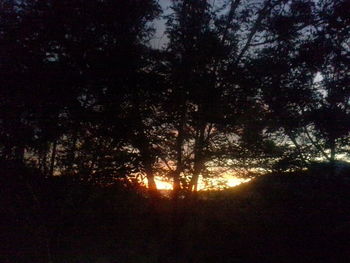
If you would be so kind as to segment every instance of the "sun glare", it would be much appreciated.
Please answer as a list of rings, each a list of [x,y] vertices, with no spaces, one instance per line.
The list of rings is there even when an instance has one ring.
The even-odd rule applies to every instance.
[[[168,182],[166,181],[161,180],[156,178],[155,181],[156,181],[157,189],[162,190],[172,190],[172,184],[169,180]]]
[[[247,182],[251,180],[250,178],[246,179],[234,177],[231,177],[233,178],[230,178],[227,180],[227,184],[229,187],[233,187],[241,184],[245,182]]]
[[[225,176],[222,182],[222,178],[218,179],[209,179],[211,180],[210,185],[211,183],[211,187],[207,187],[209,186],[202,180],[199,181],[198,186],[198,190],[217,190],[229,187],[234,187],[246,182],[250,181],[252,179],[246,179],[240,178],[233,176]],[[172,190],[172,183],[170,180],[166,181],[162,178],[155,178],[156,184],[158,189],[161,190]]]

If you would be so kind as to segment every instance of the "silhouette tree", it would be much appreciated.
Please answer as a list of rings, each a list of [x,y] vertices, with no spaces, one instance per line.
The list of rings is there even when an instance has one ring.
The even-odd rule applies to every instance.
[[[38,162],[41,168],[49,174],[53,174],[56,165],[63,164],[71,172],[79,146],[85,151],[89,149],[86,143],[92,136],[91,132],[96,135],[93,148],[101,142],[111,141],[109,147],[120,153],[131,135],[132,119],[127,119],[125,114],[126,101],[132,92],[131,81],[139,69],[145,66],[140,59],[146,50],[145,46],[152,31],[148,23],[160,13],[156,1],[92,1],[88,3],[81,1],[65,2],[52,0],[44,2],[38,1],[23,1],[19,2],[3,1],[1,29],[4,46],[1,52],[2,60],[1,71],[4,75],[1,92],[4,98],[2,105],[2,156],[7,159],[23,159],[26,150],[26,157]],[[109,159],[109,166],[113,166],[114,162],[105,148],[105,152],[90,152],[95,158]],[[96,162],[91,159],[83,162],[91,163],[96,166]],[[88,153],[78,158],[92,158]],[[121,166],[119,158],[117,166]]]
[[[172,101],[171,114],[175,117],[171,126],[174,131],[173,150],[168,150],[171,155],[168,159],[172,160],[171,174],[174,179],[174,189],[179,189],[181,185],[191,191],[197,191],[199,175],[209,175],[208,163],[220,160],[222,165],[226,160],[235,159],[242,159],[244,155],[236,153],[246,147],[243,141],[239,142],[237,138],[247,138],[248,131],[257,138],[263,127],[261,123],[256,125],[261,106],[256,98],[259,90],[247,69],[247,64],[250,56],[254,55],[252,48],[258,46],[257,41],[262,38],[262,24],[266,22],[273,9],[281,3],[277,1],[265,1],[261,3],[250,4],[237,1],[226,3],[223,7],[211,6],[208,2],[188,1],[174,1],[173,6],[173,14],[168,16],[168,31],[169,41],[168,50],[170,59],[168,64],[171,88],[170,96]],[[224,147],[228,151],[229,139],[235,138],[235,147],[231,147],[231,155],[219,149]],[[250,13],[252,19],[247,18]]]
[[[319,18],[322,22],[318,29],[317,34],[312,42],[306,46],[306,51],[304,50],[309,59],[308,65],[318,71],[321,79],[317,85],[318,91],[318,102],[310,113],[310,118],[315,130],[314,135],[315,140],[313,142],[317,148],[321,151],[326,159],[328,159],[333,167],[337,154],[346,153],[346,148],[349,144],[350,126],[350,121],[349,100],[350,96],[349,89],[349,78],[348,74],[349,66],[349,23],[350,21],[344,10],[349,7],[348,1],[337,1],[330,3],[321,0],[320,5]]]
[[[289,7],[272,16],[265,41],[266,44],[260,54],[260,62],[256,61],[254,74],[261,77],[259,81],[263,91],[263,99],[266,104],[267,115],[271,122],[270,132],[282,131],[281,135],[289,137],[289,142],[293,145],[291,155],[282,157],[281,161],[289,159],[292,165],[300,163],[296,166],[303,167],[317,157],[322,157],[334,163],[336,148],[340,149],[347,145],[346,140],[349,132],[347,129],[348,115],[345,105],[349,95],[340,91],[346,89],[346,80],[345,75],[335,74],[337,66],[345,57],[346,49],[345,44],[347,37],[344,31],[348,30],[346,19],[339,10],[347,3],[340,1],[336,3],[307,1],[291,2]],[[330,24],[337,19],[338,27],[336,31]],[[269,70],[264,72],[262,65],[266,65]],[[335,88],[335,82],[342,84]],[[333,40],[338,43],[333,45]]]

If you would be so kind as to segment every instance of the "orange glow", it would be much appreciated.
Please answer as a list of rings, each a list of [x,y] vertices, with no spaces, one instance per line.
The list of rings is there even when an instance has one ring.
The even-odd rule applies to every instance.
[[[233,187],[242,184],[242,183],[250,181],[252,179],[246,179],[240,178],[233,176],[229,176],[227,175],[218,179],[214,178],[210,179],[210,184],[212,185],[209,189],[205,183],[200,178],[198,185],[198,190],[217,190],[229,187]],[[168,181],[163,178],[158,178],[156,177],[155,179],[157,187],[160,190],[172,190],[172,181]]]
[[[229,177],[227,184],[230,187],[232,187],[242,184],[242,183],[250,181],[252,179],[247,178],[249,179],[245,179],[234,177],[230,178]]]
[[[161,180],[156,178],[155,181],[156,181],[157,189],[162,190],[172,190],[172,183],[171,181],[167,181]]]

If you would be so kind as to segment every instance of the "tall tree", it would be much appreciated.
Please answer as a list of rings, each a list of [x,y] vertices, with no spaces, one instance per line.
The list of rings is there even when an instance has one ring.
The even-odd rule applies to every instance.
[[[347,140],[349,133],[348,126],[349,120],[347,107],[349,96],[347,92],[346,61],[348,34],[348,18],[341,12],[347,3],[342,1],[296,1],[290,3],[279,12],[271,17],[263,50],[260,54],[261,62],[254,62],[257,68],[256,75],[264,75],[260,83],[262,87],[264,100],[270,119],[275,126],[271,131],[283,130],[282,135],[288,137],[296,154],[300,168],[319,156],[334,163],[337,149],[340,154],[347,146]],[[269,71],[264,71],[263,65],[268,65]]]
[[[152,31],[149,23],[160,13],[156,1],[68,1],[2,1],[1,21],[1,37],[4,44],[1,53],[2,60],[1,67],[2,80],[1,87],[2,102],[1,151],[3,158],[23,158],[25,150],[33,155],[32,160],[40,160],[41,166],[52,173],[56,164],[67,162],[57,160],[67,157],[68,162],[75,162],[75,153],[89,135],[86,130],[99,128],[99,140],[111,140],[115,150],[128,152],[125,147],[131,134],[132,119],[127,119],[125,113],[126,103],[133,89],[131,80],[144,65],[140,58],[143,56],[148,38]],[[108,154],[100,152],[99,158],[107,158]],[[69,155],[64,151],[72,151]]]
[[[173,15],[169,16],[168,25],[169,44],[168,49],[173,57],[169,64],[170,70],[173,77],[172,85],[173,91],[172,96],[177,102],[176,106],[177,120],[177,125],[174,125],[176,140],[177,165],[173,172],[175,184],[179,184],[179,177],[190,178],[185,181],[185,186],[191,191],[196,191],[199,177],[210,173],[207,166],[214,158],[230,160],[239,156],[235,154],[218,157],[220,151],[217,147],[223,147],[224,144],[219,143],[224,138],[242,138],[241,130],[252,132],[252,127],[242,128],[248,124],[248,119],[252,124],[258,118],[259,104],[257,100],[258,90],[247,69],[248,58],[255,55],[253,49],[263,33],[262,28],[275,8],[280,5],[280,1],[265,1],[257,3],[252,3],[248,1],[229,1],[221,7],[212,6],[206,1],[175,1],[173,7],[174,11]]]

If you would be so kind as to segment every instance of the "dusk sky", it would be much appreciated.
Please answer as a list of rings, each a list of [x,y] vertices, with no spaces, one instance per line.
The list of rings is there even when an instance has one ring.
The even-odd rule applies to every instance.
[[[156,31],[151,41],[151,43],[152,47],[159,48],[161,48],[164,43],[165,43],[167,38],[164,36],[165,26],[165,19],[162,17],[165,15],[170,11],[170,8],[169,8],[171,1],[169,0],[160,0],[159,3],[163,11],[162,16],[161,18],[154,22],[154,24]]]

